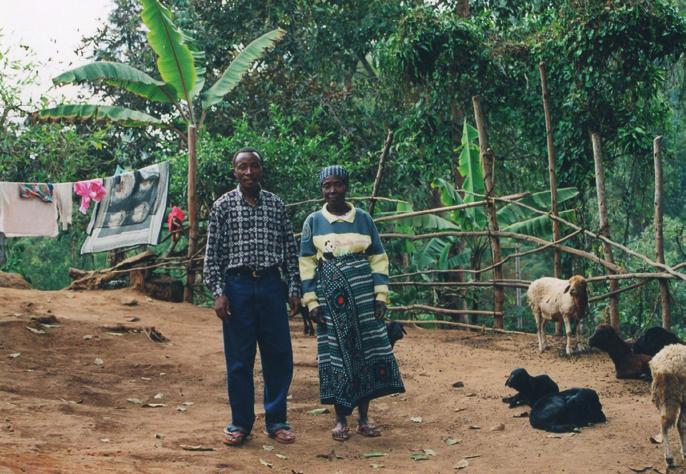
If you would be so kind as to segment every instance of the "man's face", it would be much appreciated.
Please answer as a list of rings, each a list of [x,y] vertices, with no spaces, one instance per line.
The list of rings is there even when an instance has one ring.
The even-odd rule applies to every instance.
[[[259,187],[263,172],[263,167],[260,159],[254,152],[242,152],[235,157],[233,164],[234,174],[242,188],[248,190],[253,190]]]
[[[324,198],[327,204],[338,205],[344,204],[347,191],[347,186],[344,181],[344,180],[336,176],[329,176],[322,181],[321,190]]]

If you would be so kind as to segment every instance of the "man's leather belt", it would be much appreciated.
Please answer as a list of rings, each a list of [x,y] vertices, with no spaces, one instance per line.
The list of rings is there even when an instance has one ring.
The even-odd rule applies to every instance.
[[[254,279],[258,279],[268,275],[279,274],[278,266],[273,266],[263,269],[253,269],[249,267],[244,267],[234,268],[227,270],[227,274],[232,275],[237,275],[245,277],[249,277]]]

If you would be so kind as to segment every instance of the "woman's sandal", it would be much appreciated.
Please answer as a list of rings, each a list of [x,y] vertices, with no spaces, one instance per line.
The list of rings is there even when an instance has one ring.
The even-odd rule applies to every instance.
[[[223,444],[230,446],[240,446],[244,444],[248,439],[249,435],[241,431],[228,431],[224,430],[224,437]]]
[[[366,437],[377,437],[381,436],[381,432],[375,425],[368,423],[362,423],[357,426],[356,431],[359,434]]]
[[[348,440],[350,436],[349,433],[350,429],[347,426],[343,427],[336,427],[332,429],[331,433],[333,440],[342,442]]]
[[[285,444],[290,444],[294,443],[296,438],[294,433],[290,429],[280,428],[271,433],[268,434],[269,438],[273,439],[280,443]]]

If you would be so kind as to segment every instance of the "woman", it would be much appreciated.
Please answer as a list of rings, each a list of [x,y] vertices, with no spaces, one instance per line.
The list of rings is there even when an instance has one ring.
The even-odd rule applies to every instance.
[[[301,241],[300,269],[304,292],[303,303],[309,307],[311,319],[317,323],[317,340],[321,403],[335,405],[336,424],[332,432],[333,440],[344,441],[349,438],[347,418],[356,406],[359,412],[357,433],[370,437],[380,436],[380,430],[367,418],[370,399],[405,391],[383,321],[388,291],[388,261],[376,228],[369,214],[345,201],[348,185],[348,173],[342,166],[329,166],[320,171],[319,181],[325,204],[321,210],[310,215],[304,223]]]

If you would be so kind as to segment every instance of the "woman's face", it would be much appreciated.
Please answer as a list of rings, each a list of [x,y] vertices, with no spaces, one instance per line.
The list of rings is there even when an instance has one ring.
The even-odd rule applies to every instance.
[[[322,194],[327,205],[328,204],[337,207],[344,205],[347,192],[347,186],[342,178],[335,176],[328,176],[322,183],[321,188]]]

